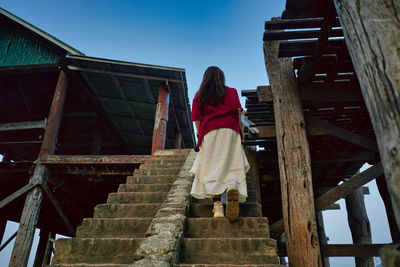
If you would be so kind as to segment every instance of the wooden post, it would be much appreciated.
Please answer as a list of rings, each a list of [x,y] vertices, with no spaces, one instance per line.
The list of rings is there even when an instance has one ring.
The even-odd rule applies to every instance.
[[[182,137],[178,129],[175,129],[174,144],[174,148],[176,149],[180,149],[182,144]]]
[[[399,91],[400,85],[400,23],[397,11],[400,10],[400,2],[389,0],[333,0],[342,25],[346,41],[361,88],[362,93],[373,125],[383,166],[385,176],[392,201],[393,208],[397,224],[400,228],[400,107],[400,95]]]
[[[317,222],[317,226],[320,244],[323,245],[327,244],[327,242],[329,239],[326,235],[324,225],[323,215],[322,211],[318,211],[316,215]],[[329,257],[325,257],[322,255],[323,266],[326,267],[330,267]]]
[[[36,227],[38,220],[41,204],[43,197],[43,190],[41,187],[37,186],[30,191],[27,196],[21,217],[18,231],[10,260],[9,267],[22,267],[27,265]],[[62,115],[68,84],[68,78],[63,70],[61,70],[50,109],[47,126],[44,135],[42,146],[39,155],[40,156],[54,153],[58,132],[60,126]],[[35,169],[30,181],[34,181],[38,180],[40,184],[46,182],[51,172],[45,166],[40,163],[40,159],[38,159]]]
[[[370,224],[366,211],[364,200],[363,188],[358,188],[352,192],[352,193],[345,197],[347,213],[348,215],[348,222],[351,232],[354,245],[355,244],[371,244],[372,242]],[[356,267],[371,267],[375,266],[374,264],[373,257],[355,257]]]
[[[308,142],[305,129],[305,124],[300,97],[297,88],[297,83],[293,68],[292,60],[289,58],[278,58],[279,41],[269,41],[264,43],[264,53],[266,66],[273,96],[274,110],[278,153],[282,198],[282,204],[284,220],[285,235],[289,261],[289,264],[295,266],[322,266],[316,221],[313,190],[312,186],[311,163]]]
[[[48,244],[51,233],[45,230],[41,230],[40,233],[40,238],[37,250],[34,261],[33,267],[42,267],[44,262],[43,263],[46,252],[47,247],[48,249]]]
[[[169,96],[169,94],[165,84],[161,84],[158,95],[158,100],[156,110],[154,126],[153,134],[152,149],[152,155],[157,150],[162,150],[165,148],[166,134],[168,118]]]
[[[377,176],[376,181],[377,187],[382,198],[385,208],[386,212],[391,235],[393,243],[400,243],[400,231],[396,223],[393,211],[392,204],[392,203],[384,176],[382,175],[378,177]]]
[[[51,233],[50,232],[49,237],[45,251],[45,253],[43,259],[42,266],[46,266],[50,264],[52,253],[54,249],[54,243],[56,236],[56,234],[55,233]]]

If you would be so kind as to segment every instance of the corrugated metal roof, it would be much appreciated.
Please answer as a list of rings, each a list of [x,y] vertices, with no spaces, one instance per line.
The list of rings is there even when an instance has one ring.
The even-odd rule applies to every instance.
[[[40,36],[64,50],[68,53],[70,53],[76,55],[84,55],[83,53],[65,43],[53,36],[40,29],[20,18],[4,9],[0,8],[0,14],[6,17],[19,24],[30,31]]]
[[[71,55],[67,55],[68,63],[68,69],[79,72],[82,78],[90,89],[92,98],[97,101],[111,120],[116,129],[121,135],[121,137],[128,146],[133,148],[136,146],[146,147],[150,153],[153,132],[155,111],[159,87],[168,80],[171,92],[171,98],[169,112],[169,119],[167,127],[167,136],[166,147],[172,148],[175,132],[176,122],[171,104],[174,103],[178,121],[186,147],[193,147],[195,142],[192,122],[189,117],[190,111],[185,74],[185,69],[135,63],[83,56]]]

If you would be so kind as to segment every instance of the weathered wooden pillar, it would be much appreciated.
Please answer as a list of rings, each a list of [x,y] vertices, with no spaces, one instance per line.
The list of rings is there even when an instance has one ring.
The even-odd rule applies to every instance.
[[[152,151],[152,155],[157,150],[162,150],[165,148],[166,134],[168,118],[169,100],[169,94],[167,89],[166,84],[161,84],[158,95],[158,100],[156,110],[154,128],[153,132]]]
[[[398,12],[400,8],[400,2],[389,0],[333,0],[342,26],[346,41],[361,88],[362,93],[373,125],[383,166],[385,176],[392,201],[393,208],[397,224],[400,228],[400,108],[400,24]]]
[[[31,249],[35,231],[38,220],[41,205],[43,197],[43,190],[39,185],[30,191],[27,196],[21,217],[18,231],[10,260],[9,267],[22,267],[27,265]],[[64,104],[68,86],[68,78],[63,70],[61,70],[50,109],[47,126],[45,131],[42,145],[39,155],[54,154],[59,129],[61,121]],[[51,172],[45,166],[40,163],[40,159],[38,159],[36,164],[35,169],[30,181],[39,180],[40,184],[46,182]]]
[[[385,208],[391,235],[393,243],[400,243],[400,231],[398,226],[397,226],[393,211],[393,206],[384,176],[383,175],[378,177],[377,176],[376,181],[377,187],[382,198]]]
[[[176,149],[180,149],[182,146],[182,138],[181,134],[178,129],[175,130],[174,143],[174,148]]]
[[[348,217],[348,222],[351,232],[354,245],[355,244],[371,244],[372,242],[370,224],[366,211],[364,199],[363,189],[360,187],[345,197],[346,206]],[[355,257],[356,267],[375,267],[373,257]]]
[[[45,266],[50,262],[47,262],[46,256],[46,254],[48,258],[48,251],[52,246],[50,248],[49,243],[53,244],[48,240],[54,236],[55,235],[45,230],[41,230],[40,233],[40,238],[37,250],[34,261],[33,267],[40,267]]]
[[[316,215],[317,223],[317,227],[319,238],[320,244],[327,244],[329,239],[326,235],[325,230],[324,224],[323,215],[322,211],[318,211]],[[330,267],[329,257],[322,257],[323,265],[325,267]]]
[[[291,58],[278,58],[279,41],[269,41],[264,43],[264,50],[265,62],[271,87],[273,98],[278,153],[282,198],[282,203],[285,233],[287,251],[290,266],[322,266],[316,221],[313,190],[312,186],[311,163],[308,142],[305,129],[305,124],[300,97],[297,88],[297,83]]]

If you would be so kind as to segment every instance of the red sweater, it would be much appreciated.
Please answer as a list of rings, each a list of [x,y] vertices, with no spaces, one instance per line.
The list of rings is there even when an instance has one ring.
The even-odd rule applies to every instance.
[[[198,151],[204,137],[207,133],[213,130],[221,128],[228,128],[232,129],[236,131],[242,135],[239,124],[239,117],[238,110],[241,106],[237,92],[235,88],[226,87],[226,93],[224,99],[224,103],[220,103],[215,107],[211,105],[204,105],[197,101],[197,94],[193,99],[191,119],[193,121],[201,121],[199,132],[198,142],[195,150]]]

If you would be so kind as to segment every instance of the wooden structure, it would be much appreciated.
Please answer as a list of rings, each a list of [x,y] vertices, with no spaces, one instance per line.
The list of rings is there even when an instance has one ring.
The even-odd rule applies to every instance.
[[[368,229],[365,224],[368,219],[362,210],[354,213],[349,206],[352,217],[351,225],[354,245],[343,245],[319,244],[318,238],[314,238],[316,231],[316,212],[332,207],[334,202],[351,194],[356,189],[376,178],[387,211],[393,242],[398,243],[399,186],[400,178],[398,173],[399,115],[399,55],[393,53],[400,45],[400,26],[394,10],[399,9],[399,4],[392,1],[362,1],[358,4],[353,1],[328,0],[322,1],[310,0],[304,1],[286,0],[286,8],[281,17],[265,22],[264,53],[270,85],[260,86],[254,90],[243,90],[241,95],[246,97],[246,137],[245,144],[256,155],[260,181],[263,212],[270,219],[272,233],[277,239],[284,231],[286,243],[279,245],[279,256],[288,255],[290,263],[296,266],[322,266],[321,257],[340,256],[357,256],[358,266],[370,266],[371,261],[364,257],[379,256],[379,249],[385,244],[370,244]],[[360,208],[364,205],[362,196],[350,197]],[[374,165],[362,173],[356,173],[365,162]],[[382,185],[383,173],[388,186]],[[358,190],[358,195],[365,190]]]
[[[190,110],[184,69],[142,64],[89,57],[10,13],[0,8],[0,47],[6,47],[0,51],[0,100],[2,108],[0,112],[0,152],[3,156],[0,166],[0,209],[1,213],[0,230],[0,240],[2,239],[7,220],[20,222],[11,260],[9,266],[26,266],[30,252],[35,228],[41,229],[40,241],[35,260],[35,267],[48,262],[51,249],[49,242],[56,233],[74,237],[76,228],[84,217],[91,217],[95,205],[105,201],[109,192],[115,191],[120,183],[148,158],[155,149],[173,148],[177,146],[184,148],[193,147],[195,142],[193,128],[190,118]],[[155,125],[158,117],[161,127]]]

